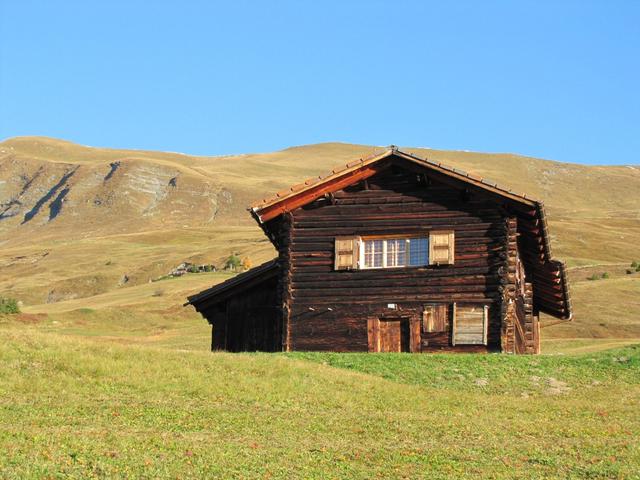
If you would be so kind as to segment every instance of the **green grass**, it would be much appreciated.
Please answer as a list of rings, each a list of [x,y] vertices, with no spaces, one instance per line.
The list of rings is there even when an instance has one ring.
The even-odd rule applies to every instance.
[[[575,388],[587,389],[597,385],[609,386],[626,384],[631,386],[638,383],[640,371],[640,344],[628,347],[585,355],[564,357],[549,355],[537,357],[523,356],[509,356],[497,354],[481,355],[465,355],[445,354],[423,355],[393,354],[382,355],[299,352],[287,354],[293,358],[308,360],[330,366],[378,376],[399,383],[432,387],[440,389],[460,391],[476,391],[480,389],[488,393],[525,396],[556,395]]]
[[[634,346],[576,356],[437,355],[367,354],[232,354],[203,352],[136,344],[121,344],[107,338],[48,330],[47,323],[27,327],[5,317],[0,324],[0,478],[13,478],[459,478],[636,478],[640,467],[640,385],[640,347]]]

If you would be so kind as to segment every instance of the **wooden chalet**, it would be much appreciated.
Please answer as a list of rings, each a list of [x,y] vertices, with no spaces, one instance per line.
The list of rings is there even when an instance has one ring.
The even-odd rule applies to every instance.
[[[277,258],[187,299],[212,325],[212,350],[255,351],[432,352],[436,351],[538,353],[540,346],[539,312],[568,320],[572,315],[564,264],[552,258],[543,203],[470,174],[390,147],[383,153],[352,162],[324,177],[313,178],[251,206],[250,212],[276,248]]]

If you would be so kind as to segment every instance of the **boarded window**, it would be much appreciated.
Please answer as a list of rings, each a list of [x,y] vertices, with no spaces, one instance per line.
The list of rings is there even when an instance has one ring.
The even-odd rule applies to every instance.
[[[428,304],[423,307],[423,331],[426,333],[445,332],[447,328],[448,304]]]
[[[471,306],[458,306],[454,305],[452,336],[452,345],[487,345],[488,313],[489,308],[487,305]]]
[[[454,231],[435,231],[430,233],[429,238],[429,264],[454,264]]]
[[[356,269],[358,265],[358,257],[359,237],[335,237],[335,263],[334,265],[336,270]]]

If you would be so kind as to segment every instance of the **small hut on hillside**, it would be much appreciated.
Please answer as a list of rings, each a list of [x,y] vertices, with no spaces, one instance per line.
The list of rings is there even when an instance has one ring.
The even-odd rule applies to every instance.
[[[325,177],[313,178],[253,205],[249,210],[277,250],[277,258],[187,299],[212,324],[212,349],[235,351],[260,351],[427,352],[436,351],[538,353],[540,346],[539,312],[570,320],[572,313],[564,264],[552,258],[543,203],[467,173],[390,147],[384,153],[355,161]]]

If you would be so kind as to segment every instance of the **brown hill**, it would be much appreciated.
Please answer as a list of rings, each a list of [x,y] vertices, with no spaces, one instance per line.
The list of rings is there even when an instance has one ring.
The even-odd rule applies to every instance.
[[[255,200],[374,151],[375,147],[336,143],[302,146],[271,153],[208,157],[170,153],[85,147],[65,141],[39,137],[20,137],[0,142],[0,295],[13,295],[37,310],[76,308],[112,297],[111,306],[126,305],[149,282],[184,260],[220,264],[233,251],[250,257],[255,263],[274,256],[273,249],[244,209]],[[640,336],[639,273],[626,275],[624,266],[640,258],[640,166],[587,166],[555,162],[509,154],[489,154],[401,147],[406,150],[477,174],[544,201],[548,209],[554,254],[572,266],[577,316],[589,316],[589,322],[553,328],[559,334],[586,336]],[[175,286],[176,298],[166,297],[161,302],[178,302],[181,294],[216,280],[192,274]],[[589,282],[585,277],[607,271],[613,279]],[[135,303],[156,302],[146,297]]]

